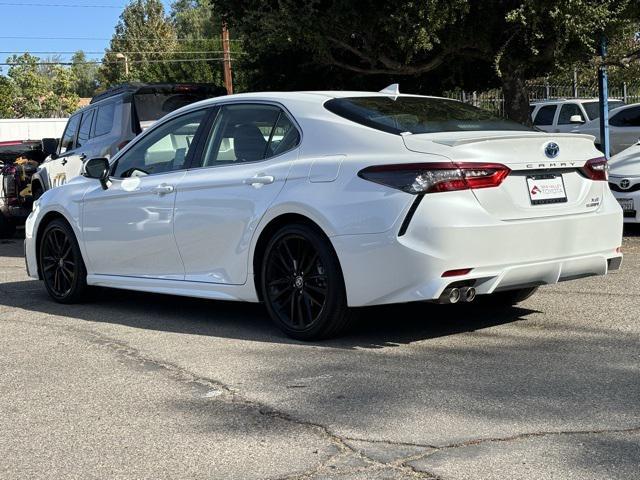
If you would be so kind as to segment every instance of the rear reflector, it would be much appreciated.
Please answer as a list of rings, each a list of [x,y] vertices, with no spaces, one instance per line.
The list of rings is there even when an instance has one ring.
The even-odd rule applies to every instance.
[[[608,174],[609,166],[606,157],[599,157],[592,159],[588,160],[582,168],[580,168],[580,172],[585,176],[590,179],[596,181],[608,181]]]
[[[465,268],[461,269],[458,269],[446,271],[442,274],[442,277],[450,277],[467,275],[469,273],[474,269],[471,268]]]
[[[358,176],[366,180],[413,194],[420,194],[495,187],[499,186],[510,173],[510,169],[502,164],[490,163],[478,163],[466,162],[462,163],[442,162],[440,163],[395,164],[367,167],[359,172]]]

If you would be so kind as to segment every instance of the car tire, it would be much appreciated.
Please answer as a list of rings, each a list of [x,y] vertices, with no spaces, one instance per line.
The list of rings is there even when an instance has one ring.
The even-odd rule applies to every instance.
[[[527,288],[524,288],[499,292],[487,296],[486,300],[491,304],[503,306],[514,306],[524,301],[534,295],[538,289],[538,287],[531,287]]]
[[[0,212],[0,239],[6,239],[11,238],[14,236],[16,228],[15,224],[14,224],[2,214]]]
[[[33,201],[37,200],[41,197],[44,192],[42,186],[38,183],[37,182],[34,186],[32,183],[32,197]]]
[[[328,239],[320,232],[314,228],[304,224],[293,224],[282,228],[274,234],[266,247],[262,262],[260,277],[261,292],[269,315],[276,325],[289,336],[296,339],[309,341],[333,337],[345,331],[355,318],[355,312],[348,307],[344,280],[338,259]]]
[[[39,242],[39,266],[46,289],[52,299],[59,303],[68,304],[80,302],[84,299],[87,288],[86,277],[86,269],[79,246],[72,228],[63,219],[55,219],[46,225]]]

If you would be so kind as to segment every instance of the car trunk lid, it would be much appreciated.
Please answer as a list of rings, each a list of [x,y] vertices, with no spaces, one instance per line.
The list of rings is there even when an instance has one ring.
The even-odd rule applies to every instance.
[[[593,137],[587,135],[565,134],[549,134],[537,132],[444,132],[434,134],[402,135],[406,146],[411,151],[425,153],[440,153],[455,162],[491,162],[507,166],[512,171],[499,187],[474,189],[473,192],[482,207],[502,221],[579,214],[597,210],[607,187],[606,182],[591,180],[580,171],[587,161],[600,156],[593,145]],[[553,155],[557,146],[557,155]]]

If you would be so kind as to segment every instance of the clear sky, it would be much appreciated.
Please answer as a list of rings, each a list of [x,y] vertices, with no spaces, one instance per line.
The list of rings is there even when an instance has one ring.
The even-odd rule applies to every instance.
[[[18,0],[8,1],[0,0],[0,62],[4,63],[13,51],[19,54],[25,51],[34,52],[44,51],[73,52],[80,49],[89,52],[103,52],[108,44],[121,13],[128,0]],[[84,37],[77,40],[10,38],[5,37]],[[101,59],[102,54],[90,54],[89,58]],[[162,0],[167,10],[172,0]],[[92,8],[91,5],[109,6],[115,8]],[[34,54],[41,57],[51,56],[48,54]],[[2,65],[2,73],[6,73],[7,67]],[[59,5],[75,5],[75,7],[64,7]],[[62,55],[65,60],[71,55]]]

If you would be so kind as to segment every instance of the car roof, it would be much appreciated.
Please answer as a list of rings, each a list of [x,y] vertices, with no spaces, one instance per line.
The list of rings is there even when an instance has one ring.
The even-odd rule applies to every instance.
[[[597,102],[600,100],[597,98],[579,98],[571,99],[561,98],[563,99],[558,99],[538,100],[530,102],[530,105],[535,105],[556,104],[567,103],[571,102],[578,103]],[[609,98],[609,101],[623,101],[622,99],[614,98]]]

